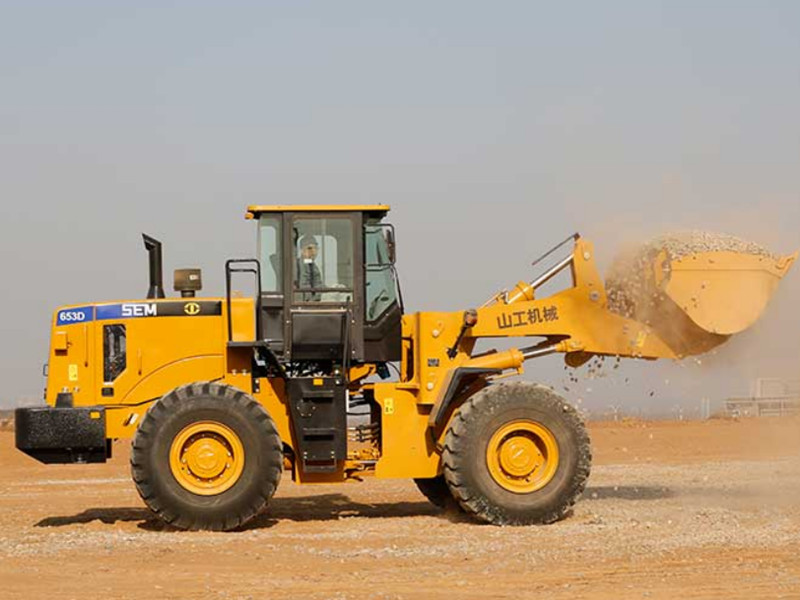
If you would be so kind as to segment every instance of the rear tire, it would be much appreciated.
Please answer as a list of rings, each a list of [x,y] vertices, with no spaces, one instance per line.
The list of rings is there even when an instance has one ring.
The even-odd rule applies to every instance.
[[[134,437],[131,458],[132,475],[138,491],[147,506],[166,522],[180,529],[201,530],[230,530],[241,526],[264,509],[279,483],[283,465],[282,445],[273,422],[263,407],[249,395],[228,385],[213,383],[197,383],[177,388],[156,402],[147,412]]]
[[[492,385],[478,392],[463,404],[455,414],[446,434],[443,456],[445,479],[454,497],[465,511],[480,520],[498,525],[524,525],[556,522],[566,516],[584,489],[590,472],[591,454],[589,439],[582,420],[573,407],[547,387],[523,382]]]

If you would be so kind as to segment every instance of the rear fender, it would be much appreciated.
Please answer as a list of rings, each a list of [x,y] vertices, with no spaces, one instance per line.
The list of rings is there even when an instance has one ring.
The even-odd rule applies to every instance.
[[[143,415],[152,403],[177,387],[196,381],[213,381],[222,379],[224,375],[224,359],[222,355],[206,355],[186,358],[163,365],[136,383],[118,404],[108,404],[106,412],[107,438],[131,438]]]

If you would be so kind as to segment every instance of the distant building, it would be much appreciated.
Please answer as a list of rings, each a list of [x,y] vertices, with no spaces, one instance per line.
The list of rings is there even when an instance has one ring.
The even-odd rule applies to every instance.
[[[751,389],[751,396],[747,398],[731,398],[725,401],[725,409],[728,416],[735,417],[758,416],[782,416],[792,414],[800,414],[800,379],[760,378],[754,380]]]
[[[793,379],[795,380],[775,378],[758,378],[753,381],[751,393],[752,397],[757,398],[765,398],[788,397],[800,398],[800,379]]]

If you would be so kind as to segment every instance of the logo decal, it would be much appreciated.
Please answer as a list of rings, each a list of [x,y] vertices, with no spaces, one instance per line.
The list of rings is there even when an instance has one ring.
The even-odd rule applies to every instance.
[[[138,319],[158,317],[209,316],[218,316],[222,314],[222,302],[205,300],[191,301],[182,300],[170,301],[163,300],[156,302],[132,302],[120,304],[99,305],[96,309],[96,320]]]
[[[526,310],[521,310],[508,313],[501,313],[497,318],[497,325],[499,329],[505,329],[552,322],[559,321],[558,307],[554,305],[550,306],[538,307]]]
[[[121,308],[122,317],[134,317],[157,316],[157,305],[153,302],[148,304],[123,304]]]
[[[58,325],[64,325],[68,324],[89,322],[93,320],[93,307],[79,307],[81,308],[68,309],[62,310],[58,312],[56,321]]]

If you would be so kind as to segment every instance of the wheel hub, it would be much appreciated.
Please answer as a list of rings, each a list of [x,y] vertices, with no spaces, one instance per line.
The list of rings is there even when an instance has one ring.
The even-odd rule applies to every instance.
[[[524,477],[529,475],[544,462],[542,454],[531,439],[523,436],[514,436],[502,443],[500,450],[500,465],[503,470],[513,476]]]
[[[233,430],[219,422],[205,421],[191,424],[183,429],[174,439],[170,451],[170,464],[173,476],[180,485],[189,491],[201,495],[214,495],[222,493],[234,485],[239,478],[244,466],[244,450],[239,438]]]
[[[539,423],[527,420],[518,420],[504,425],[497,430],[489,442],[486,455],[489,472],[496,483],[507,490],[516,493],[529,493],[543,488],[553,477],[558,467],[559,456],[557,443],[551,431]]]

